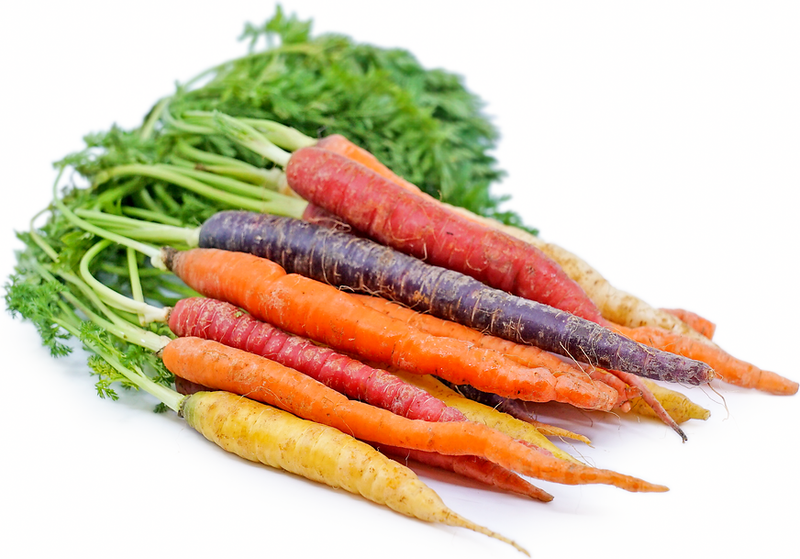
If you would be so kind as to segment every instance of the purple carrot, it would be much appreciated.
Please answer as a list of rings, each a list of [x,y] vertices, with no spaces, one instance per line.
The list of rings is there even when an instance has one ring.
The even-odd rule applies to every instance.
[[[290,273],[296,273],[336,286],[383,296],[419,311],[469,326],[479,331],[520,343],[533,345],[601,368],[618,370],[650,378],[698,385],[714,378],[714,371],[704,363],[648,347],[590,321],[560,310],[492,288],[466,275],[426,263],[364,238],[286,217],[239,211],[225,211],[211,217],[200,229],[199,246],[250,253],[277,262]]]

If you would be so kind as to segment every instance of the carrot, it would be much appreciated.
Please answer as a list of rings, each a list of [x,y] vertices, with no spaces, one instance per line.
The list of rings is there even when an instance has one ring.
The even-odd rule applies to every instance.
[[[590,366],[586,367],[586,372],[565,363],[560,359],[533,346],[524,346],[490,336],[484,335],[458,324],[415,312],[394,303],[376,297],[358,296],[360,301],[389,315],[416,325],[424,331],[435,335],[448,336],[471,341],[479,346],[496,350],[507,355],[525,366],[545,366],[556,374],[567,374],[588,376],[616,389],[619,395],[617,405],[623,411],[630,411],[629,399],[634,396],[641,398],[651,410],[653,415],[672,428],[686,442],[686,436],[658,399],[639,376],[617,371],[608,372]],[[499,398],[498,396],[477,391],[472,387],[471,397],[481,394],[484,402],[486,398]],[[510,405],[503,402],[495,402],[495,406]]]
[[[164,364],[175,375],[215,389],[241,394],[288,411],[306,419],[329,425],[362,440],[445,454],[480,456],[520,474],[565,484],[606,483],[631,491],[666,491],[665,487],[607,470],[602,470],[545,456],[499,432],[471,422],[429,422],[407,419],[378,408],[350,400],[309,377],[259,356],[207,340],[188,337],[175,339],[165,346],[161,353]]]
[[[339,134],[333,134],[322,138],[317,141],[316,147],[344,156],[366,167],[407,190],[425,196],[429,196],[412,183],[397,175],[381,162],[370,152],[353,143],[343,135]]]
[[[182,298],[169,313],[169,327],[174,334],[181,337],[194,336],[212,340],[259,355],[301,372],[346,395],[411,419],[420,419],[428,421],[465,421],[465,416],[457,410],[449,407],[426,392],[409,384],[382,370],[374,368],[327,348],[320,347],[303,338],[290,335],[269,324],[257,320],[228,303],[210,298]]]
[[[345,156],[317,147],[304,147],[294,152],[285,167],[288,185],[303,198],[341,218],[355,229],[386,245],[439,266],[458,271],[496,288],[561,309],[596,322],[602,320],[599,311],[577,284],[566,276],[559,266],[537,249],[495,229],[486,227],[457,214],[430,197],[414,193]]]
[[[199,232],[199,246],[247,252],[273,260],[288,270],[334,285],[381,295],[410,307],[519,343],[537,346],[599,367],[624,371],[662,380],[701,384],[711,379],[714,373],[707,365],[633,343],[627,338],[589,321],[554,308],[491,288],[469,276],[424,262],[368,240],[290,218],[246,212],[221,212],[205,222]],[[589,396],[595,388],[588,382],[577,386]],[[602,397],[597,403],[588,402],[583,406],[609,405]]]
[[[734,357],[714,344],[651,327],[630,328],[619,326],[618,331],[641,343],[706,363],[713,367],[724,381],[739,386],[756,389],[778,395],[792,395],[798,392],[798,383],[773,372],[761,369],[754,365]]]
[[[714,323],[695,313],[684,309],[674,308],[668,309],[664,308],[659,310],[669,313],[685,323],[691,328],[703,336],[709,339],[712,339],[715,332],[716,326]]]
[[[499,394],[535,401],[547,401],[562,399],[577,401],[585,397],[582,386],[574,382],[563,382],[545,369],[523,367],[493,352],[456,340],[426,335],[401,322],[365,307],[350,295],[335,288],[295,274],[286,274],[282,268],[271,261],[248,254],[211,249],[194,249],[185,251],[164,250],[164,263],[193,289],[206,296],[227,301],[245,309],[255,317],[297,335],[322,343],[342,352],[355,354],[366,360],[407,370],[420,374],[437,374],[459,384],[467,383]],[[612,401],[600,403],[606,406],[614,405]]]
[[[493,531],[467,520],[445,506],[438,495],[420,480],[410,469],[389,459],[365,443],[358,441],[336,429],[297,418],[290,414],[237,395],[221,392],[199,392],[183,400],[181,414],[188,424],[209,440],[226,450],[248,460],[284,470],[324,484],[356,494],[408,516],[426,521],[466,528],[504,542],[529,555],[527,551],[515,542]]]

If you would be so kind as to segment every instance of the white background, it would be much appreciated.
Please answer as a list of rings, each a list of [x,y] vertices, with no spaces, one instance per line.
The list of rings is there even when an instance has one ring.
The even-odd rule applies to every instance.
[[[800,8],[796,2],[407,2],[305,1],[284,2],[286,10],[315,20],[315,32],[337,31],[363,42],[408,48],[428,67],[443,67],[464,76],[503,133],[497,156],[508,175],[496,192],[511,193],[514,207],[549,239],[584,257],[616,285],[657,306],[689,308],[717,322],[717,342],[737,356],[797,380],[799,243],[797,188],[800,181]],[[512,548],[471,532],[412,521],[355,497],[239,460],[208,444],[173,415],[150,414],[153,400],[135,395],[114,403],[97,398],[81,356],[54,362],[41,347],[32,327],[2,313],[3,379],[0,497],[5,518],[0,525],[0,556],[31,557],[44,553],[88,557],[238,556],[463,557],[519,557]],[[776,397],[718,384],[686,393],[713,412],[710,420],[686,424],[687,444],[659,423],[594,413],[553,418],[590,437],[595,446],[564,447],[591,463],[671,486],[667,494],[641,495],[606,487],[539,484],[556,496],[551,504],[531,502],[421,472],[451,508],[518,541],[538,557],[719,557],[772,556],[797,547],[797,460],[798,397]],[[48,203],[54,173],[50,163],[81,146],[81,136],[113,124],[134,127],[156,99],[206,67],[243,53],[245,46],[236,40],[246,21],[260,23],[274,12],[271,2],[139,2],[18,2],[4,8],[0,24],[2,203],[0,271],[5,279],[13,267],[14,230],[26,229],[28,219]]]

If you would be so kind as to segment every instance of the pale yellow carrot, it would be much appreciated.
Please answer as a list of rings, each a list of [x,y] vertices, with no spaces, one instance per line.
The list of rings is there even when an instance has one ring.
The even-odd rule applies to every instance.
[[[710,415],[710,411],[695,403],[685,395],[681,393],[662,386],[648,379],[641,379],[643,383],[647,386],[669,415],[678,423],[682,423],[691,419],[697,419],[706,420]],[[631,402],[631,412],[650,417],[657,417],[651,407],[644,402],[641,398],[634,398]]]
[[[509,544],[527,555],[527,551],[513,541],[493,531],[472,522],[446,507],[437,494],[420,480],[410,469],[385,456],[368,445],[334,428],[298,418],[291,414],[225,391],[199,392],[185,398],[180,411],[188,424],[207,438],[224,449],[246,459],[290,472],[318,482],[356,494],[408,516],[431,522],[466,528]]]

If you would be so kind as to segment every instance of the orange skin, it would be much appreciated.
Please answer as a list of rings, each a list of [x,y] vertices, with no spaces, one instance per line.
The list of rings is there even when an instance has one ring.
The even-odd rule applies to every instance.
[[[353,295],[363,304],[404,322],[415,328],[432,335],[462,340],[483,348],[493,350],[526,367],[543,367],[549,370],[556,376],[571,376],[582,382],[588,382],[594,385],[598,393],[598,399],[616,397],[615,407],[623,405],[629,399],[640,396],[639,390],[632,389],[616,377],[605,371],[587,365],[584,370],[572,365],[552,354],[537,347],[519,344],[498,337],[486,335],[460,324],[418,312],[388,300],[364,295]]]
[[[703,362],[712,367],[723,381],[746,388],[751,388],[778,395],[792,395],[798,392],[798,383],[770,371],[763,370],[749,363],[734,357],[713,344],[700,341],[652,327],[643,327],[631,328],[615,325],[614,327],[621,333],[641,343]]]
[[[334,427],[359,439],[394,446],[444,454],[480,456],[505,468],[528,476],[563,484],[605,483],[630,491],[667,491],[666,487],[607,470],[603,470],[546,456],[493,429],[471,422],[430,422],[407,419],[385,410],[352,400],[305,375],[259,356],[209,340],[189,337],[172,340],[161,352],[162,361],[172,373],[191,382],[234,393],[281,408],[303,418]]]
[[[683,309],[676,308],[672,309],[660,309],[671,314],[685,323],[691,328],[706,338],[711,339],[715,333],[716,325],[712,322],[693,312]]]
[[[352,296],[333,287],[296,274],[288,274],[274,262],[248,254],[211,249],[194,249],[181,252],[165,249],[165,262],[186,284],[205,296],[223,300],[245,309],[255,317],[294,334],[322,343],[342,352],[358,355],[362,359],[417,374],[437,375],[457,384],[466,384],[507,397],[539,402],[558,401],[589,409],[612,409],[616,401],[616,392],[602,393],[600,400],[595,386],[590,382],[568,376],[557,377],[545,368],[525,367],[495,352],[455,339],[432,336],[365,306]]]

